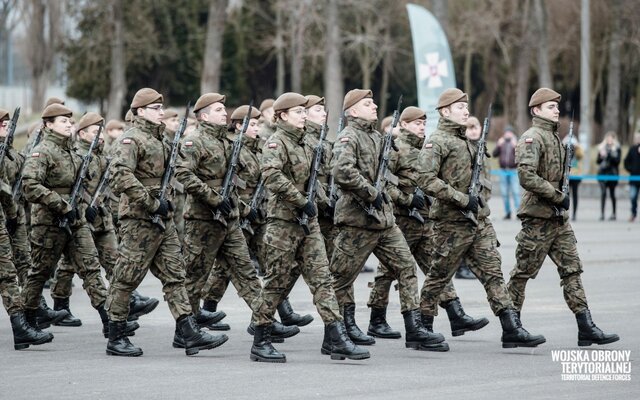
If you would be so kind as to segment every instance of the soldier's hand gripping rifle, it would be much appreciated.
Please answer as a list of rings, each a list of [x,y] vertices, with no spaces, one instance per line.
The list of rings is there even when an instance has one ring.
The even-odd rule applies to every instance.
[[[104,126],[104,122],[99,125],[97,133],[91,142],[86,155],[82,159],[82,163],[78,171],[74,185],[70,194],[69,203],[72,210],[77,210],[78,201],[81,196],[81,190],[83,190],[82,184],[86,177],[90,163],[93,157],[93,150],[98,144]],[[59,227],[65,231],[70,238],[73,235],[69,225],[69,217],[63,216],[59,223]]]
[[[265,186],[264,181],[261,177],[254,191],[253,195],[249,204],[250,210],[258,210],[264,198],[265,194]],[[251,221],[246,217],[241,220],[240,227],[251,235],[255,234],[251,226]]]
[[[482,199],[478,196],[481,188],[481,183],[480,179],[484,169],[484,162],[486,151],[486,141],[490,126],[490,122],[492,115],[492,105],[490,103],[487,117],[484,120],[482,133],[478,143],[477,152],[472,172],[471,183],[468,190],[469,198],[475,197],[479,203],[479,207],[482,207]],[[477,216],[470,210],[463,210],[462,212],[466,218],[470,220],[474,225],[478,225]]]
[[[243,138],[248,128],[253,108],[253,100],[251,100],[248,111],[243,120],[242,128],[232,147],[232,155],[227,167],[227,170],[223,181],[221,197],[222,197],[222,202],[231,202],[231,196],[237,180],[236,173],[239,158],[242,146]],[[225,217],[220,209],[216,209],[213,213],[214,220],[217,220],[226,226],[227,224]]]
[[[328,187],[329,191],[328,196],[328,210],[334,210],[338,199],[337,186],[333,174],[329,178]],[[344,120],[345,118],[343,114],[339,119],[336,135],[337,137],[343,129],[344,125]],[[333,215],[327,215],[331,213],[330,212],[325,216],[333,218]]]
[[[319,184],[318,179],[319,172],[322,167],[323,152],[324,152],[323,146],[327,131],[328,112],[320,132],[320,138],[314,150],[314,158],[311,167],[311,171],[307,186],[307,198],[306,196],[307,203],[315,204],[315,201],[317,192],[317,188]],[[302,227],[305,235],[310,235],[310,230],[308,225],[309,219],[309,215],[303,211],[298,218],[298,222]]]
[[[393,131],[396,127],[399,121],[400,114],[400,110],[402,103],[402,94],[398,101],[397,108],[394,110],[392,123],[388,131],[383,138],[379,160],[374,186],[377,192],[386,203],[388,200],[385,196],[384,189],[386,182],[386,176],[388,168],[389,159],[389,155],[392,148],[396,151],[398,150],[394,143],[393,135]],[[376,208],[374,204],[370,204],[365,207],[366,214],[375,218],[375,212]]]
[[[190,104],[189,102],[186,108],[184,117],[181,120],[171,145],[171,152],[164,171],[162,178],[160,191],[158,199],[161,203],[167,200],[167,193],[175,171],[176,161],[178,155],[180,140],[186,129],[188,116],[190,108]],[[166,228],[164,222],[159,214],[153,214],[151,218],[153,224],[159,227],[164,232]]]
[[[574,151],[573,138],[573,121],[574,115],[572,111],[567,142],[565,152],[563,175],[560,188],[565,197],[569,194],[569,181],[571,165],[572,160]],[[553,205],[554,212],[556,217],[562,218],[563,208]]]
[[[23,162],[20,171],[12,188],[12,199],[15,203],[21,195],[21,190],[23,178],[24,168],[26,163]],[[36,135],[34,140],[29,147],[24,153],[24,154],[28,155],[32,153],[33,149],[38,145],[42,138],[43,134],[43,127],[44,126],[40,125],[35,134]]]
[[[409,212],[409,216],[415,219],[422,224],[424,224],[425,220],[424,219],[417,208],[413,207]],[[416,187],[414,192],[414,196],[420,196],[424,198],[426,203],[427,200],[423,191],[418,187]]]
[[[17,125],[17,123],[20,113],[20,107],[17,107],[14,111],[7,130],[7,134],[4,141],[0,145],[0,168],[2,165],[6,156],[13,161],[13,158],[7,154],[13,142],[13,139]]]

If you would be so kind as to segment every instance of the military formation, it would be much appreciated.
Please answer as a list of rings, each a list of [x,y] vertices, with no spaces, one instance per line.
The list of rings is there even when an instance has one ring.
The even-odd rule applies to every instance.
[[[387,307],[395,280],[404,322],[407,349],[444,352],[450,349],[443,335],[432,330],[440,306],[446,311],[453,337],[484,328],[490,320],[467,315],[451,280],[463,261],[484,286],[490,308],[501,323],[503,348],[536,347],[546,342],[545,336],[528,333],[521,320],[526,284],[537,275],[547,254],[557,266],[565,299],[578,324],[578,346],[614,343],[620,337],[602,332],[592,320],[581,279],[582,267],[568,215],[569,196],[562,186],[571,149],[562,144],[558,131],[560,93],[544,87],[535,92],[529,102],[533,125],[521,137],[516,148],[517,173],[524,192],[518,214],[523,226],[517,237],[516,264],[506,282],[488,204],[491,191],[486,144],[490,115],[483,124],[469,115],[467,95],[458,89],[446,89],[436,105],[439,116],[436,130],[425,136],[426,113],[418,107],[399,108],[378,132],[378,111],[371,90],[353,89],[345,95],[335,142],[329,141],[324,97],[289,92],[259,105],[241,105],[228,116],[225,95],[205,92],[185,113],[165,109],[163,95],[145,87],[134,95],[124,121],[106,121],[98,113],[88,112],[77,121],[61,99],[50,98],[22,153],[12,147],[19,110],[13,113],[0,109],[0,293],[12,326],[16,351],[53,341],[48,326],[76,327],[83,323],[71,313],[72,278],[77,273],[103,325],[107,356],[141,356],[144,350],[130,342],[142,316],[153,311],[160,302],[136,291],[149,271],[161,281],[164,298],[176,323],[172,346],[192,355],[223,345],[227,341],[225,315],[218,307],[230,283],[248,306],[247,332],[254,336],[249,359],[260,362],[285,363],[287,356],[273,346],[299,333],[314,317],[295,313],[288,295],[302,275],[325,328],[319,351],[335,360],[371,358],[368,347],[378,340],[403,338],[387,321]],[[380,261],[367,304],[371,312],[366,334],[356,323],[354,283],[371,253]],[[50,283],[54,309],[48,307],[42,291]],[[419,289],[417,267],[426,277]]]

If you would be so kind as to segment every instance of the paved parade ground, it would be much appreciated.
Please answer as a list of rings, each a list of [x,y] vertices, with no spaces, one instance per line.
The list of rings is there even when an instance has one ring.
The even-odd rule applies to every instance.
[[[9,321],[4,312],[0,320],[0,399],[203,399],[298,399],[321,398],[378,399],[563,399],[637,399],[640,393],[637,357],[640,352],[640,255],[640,222],[628,223],[628,200],[619,199],[618,221],[598,221],[599,207],[597,200],[581,199],[578,221],[573,224],[584,269],[583,280],[594,321],[606,332],[619,333],[621,340],[611,345],[577,348],[577,323],[565,304],[554,265],[547,259],[537,279],[529,283],[522,318],[525,327],[532,333],[545,335],[548,342],[535,349],[502,349],[500,343],[501,328],[498,319],[492,315],[479,281],[454,281],[466,312],[475,317],[488,317],[492,322],[482,330],[452,339],[444,310],[436,319],[435,330],[444,334],[452,350],[446,353],[422,352],[405,349],[404,340],[379,340],[370,348],[371,359],[363,361],[334,361],[320,354],[323,328],[304,281],[298,282],[290,299],[298,313],[311,313],[316,319],[296,336],[275,346],[287,356],[287,364],[269,364],[250,362],[249,355],[252,339],[246,332],[250,316],[248,308],[231,286],[219,307],[229,315],[223,322],[230,323],[229,341],[221,347],[190,358],[171,346],[175,324],[164,301],[153,313],[139,319],[141,326],[132,340],[145,351],[138,359],[105,356],[106,339],[102,338],[100,320],[76,276],[70,309],[84,322],[80,328],[51,327],[56,339],[52,343],[14,352]],[[518,221],[502,221],[502,203],[497,195],[491,203],[506,279],[515,262],[515,236],[520,226]],[[564,352],[564,356],[589,357],[579,368],[627,368],[631,364],[631,373],[607,374],[563,374],[563,365],[552,358],[552,351],[579,349],[587,352]],[[362,274],[356,282],[357,322],[366,331],[369,315],[366,303],[369,293],[367,286],[374,274]],[[393,292],[388,317],[391,326],[405,334],[397,294]],[[161,298],[161,285],[150,274],[139,288],[143,294]],[[593,361],[605,357],[623,357],[617,361]],[[593,350],[628,350],[631,353]],[[626,379],[631,380],[597,381],[593,379]],[[47,301],[52,302],[46,289]]]

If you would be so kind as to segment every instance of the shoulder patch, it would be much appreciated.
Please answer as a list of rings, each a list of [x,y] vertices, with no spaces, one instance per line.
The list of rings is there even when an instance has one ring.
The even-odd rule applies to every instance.
[[[36,152],[32,153],[31,157],[32,157],[36,158],[40,156],[40,153],[39,152]]]
[[[132,142],[133,141],[129,138],[124,138],[126,139],[123,139],[121,143],[124,144],[131,144]]]
[[[433,143],[426,143],[424,146],[425,149],[429,149],[433,147]]]
[[[533,141],[533,138],[525,138],[525,143],[529,144],[533,143],[534,139]]]
[[[186,141],[184,144],[184,146],[188,147],[193,146],[193,141]]]
[[[345,137],[340,138],[340,142],[343,143],[347,142],[351,139],[350,138],[345,136]]]
[[[273,142],[267,144],[268,148],[272,148],[273,149],[277,148],[277,143]]]

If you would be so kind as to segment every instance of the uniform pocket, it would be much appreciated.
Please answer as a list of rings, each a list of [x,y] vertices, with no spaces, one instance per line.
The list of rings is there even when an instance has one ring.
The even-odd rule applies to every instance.
[[[58,229],[60,228],[47,227],[34,227],[30,234],[30,239],[32,243],[40,247],[48,249],[52,249],[55,245],[54,241],[51,236],[51,235],[55,233],[51,231],[54,229]]]

